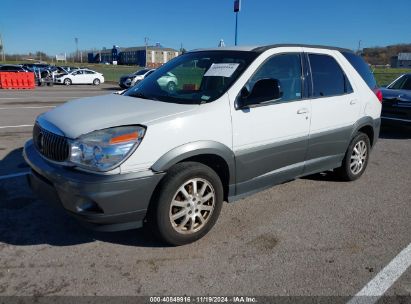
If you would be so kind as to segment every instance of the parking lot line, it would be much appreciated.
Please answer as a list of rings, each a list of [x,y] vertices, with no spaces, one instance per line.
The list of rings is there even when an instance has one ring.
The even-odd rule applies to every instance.
[[[377,302],[380,297],[384,295],[384,294],[396,281],[411,265],[411,243],[404,249],[367,284],[364,288],[355,295],[347,304],[372,304]]]
[[[49,108],[53,108],[56,106],[33,106],[29,107],[10,107],[0,108],[0,110],[5,110],[22,109],[34,109]]]
[[[17,177],[28,175],[31,172],[27,171],[25,172],[23,172],[11,174],[0,176],[0,180],[12,178]]]
[[[82,95],[80,96],[41,96],[41,99],[69,99],[78,98],[91,97],[87,95],[87,96]],[[36,96],[26,96],[24,97],[0,97],[0,100],[31,100],[34,98],[36,98]],[[37,98],[39,98],[38,96]]]
[[[7,126],[0,126],[0,129],[11,128],[27,127],[32,127],[33,125],[34,124],[31,124],[27,125],[23,125]]]

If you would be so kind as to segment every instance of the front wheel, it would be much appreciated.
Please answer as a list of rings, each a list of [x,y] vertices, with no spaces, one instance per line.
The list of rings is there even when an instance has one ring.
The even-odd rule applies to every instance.
[[[100,80],[96,78],[96,79],[93,80],[93,85],[97,86],[100,85]]]
[[[68,86],[72,84],[72,81],[68,78],[66,78],[66,80],[65,78],[63,83],[67,86]]]
[[[193,242],[203,237],[213,227],[217,220],[222,207],[223,197],[223,189],[221,181],[219,177],[214,170],[202,164],[193,162],[187,162],[185,163],[180,163],[171,168],[162,182],[156,199],[151,218],[149,220],[161,239],[167,243],[173,245],[181,245]]]
[[[341,167],[336,170],[338,174],[343,180],[348,181],[352,181],[358,179],[364,172],[367,166],[369,158],[370,148],[370,141],[367,135],[363,133],[358,133],[352,140],[347,150],[344,158]]]

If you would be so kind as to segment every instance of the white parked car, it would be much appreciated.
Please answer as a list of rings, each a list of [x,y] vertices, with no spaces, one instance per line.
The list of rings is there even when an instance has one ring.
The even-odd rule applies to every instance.
[[[103,74],[97,72],[89,69],[77,69],[67,74],[59,75],[59,76],[55,78],[55,83],[67,85],[76,84],[89,84],[98,85],[102,83],[104,83],[104,78]]]
[[[33,138],[24,145],[24,157],[32,169],[29,178],[31,188],[40,195],[61,205],[80,220],[93,224],[98,229],[117,230],[141,227],[144,221],[165,242],[176,245],[192,242],[204,236],[216,222],[224,201],[231,202],[280,183],[322,171],[332,170],[345,181],[357,180],[366,170],[371,150],[377,140],[380,128],[381,94],[366,63],[352,51],[338,48],[301,45],[272,45],[261,47],[219,48],[188,52],[167,63],[143,81],[122,94],[91,97],[66,103],[38,116],[33,131]],[[170,91],[164,84],[166,77],[178,77],[179,86]],[[264,225],[256,219],[254,225]]]

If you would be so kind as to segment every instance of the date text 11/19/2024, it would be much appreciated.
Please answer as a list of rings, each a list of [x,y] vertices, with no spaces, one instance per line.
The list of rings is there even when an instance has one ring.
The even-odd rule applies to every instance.
[[[258,302],[255,297],[239,296],[228,297],[224,296],[197,296],[193,297],[187,296],[164,296],[160,297],[150,297],[150,303],[256,303]]]

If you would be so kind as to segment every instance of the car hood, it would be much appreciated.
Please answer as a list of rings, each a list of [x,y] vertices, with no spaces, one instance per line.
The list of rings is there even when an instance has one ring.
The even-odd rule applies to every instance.
[[[383,95],[383,99],[388,100],[392,100],[396,99],[400,101],[410,101],[411,103],[411,91],[409,90],[399,90],[393,89],[381,88],[381,91]]]
[[[157,120],[197,109],[199,105],[186,105],[156,101],[114,94],[86,98],[70,101],[47,112],[39,116],[39,120],[44,120],[48,123],[50,123],[62,131],[64,135],[70,138],[75,138],[93,131],[113,127],[127,125],[134,125],[138,124],[147,125]]]

